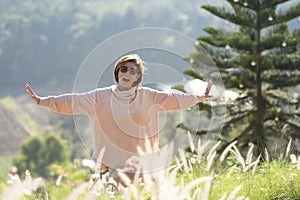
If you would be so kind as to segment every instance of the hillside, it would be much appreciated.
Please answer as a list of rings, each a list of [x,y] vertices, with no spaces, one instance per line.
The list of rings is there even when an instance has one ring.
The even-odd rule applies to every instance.
[[[14,98],[6,97],[1,99],[0,100],[0,155],[11,155],[17,152],[22,141],[30,136],[35,134],[38,132],[44,132],[47,128],[47,115],[43,114],[43,112],[39,113],[36,110],[34,105],[28,101],[28,98],[22,97]]]
[[[90,152],[89,148],[92,144],[92,139],[89,127],[89,123],[87,118],[76,118],[76,122],[77,126],[75,128],[74,117],[61,115],[55,113],[44,107],[37,106],[26,94],[24,94],[17,97],[9,97],[0,98],[0,156],[9,156],[17,153],[21,143],[27,138],[33,135],[38,134],[56,133],[64,139],[67,140],[73,153],[72,156],[79,156],[80,152]]]
[[[30,134],[26,129],[17,119],[15,113],[10,110],[6,108],[1,104],[0,105],[0,155],[8,155],[16,153],[18,149],[21,142],[29,136],[30,136]]]

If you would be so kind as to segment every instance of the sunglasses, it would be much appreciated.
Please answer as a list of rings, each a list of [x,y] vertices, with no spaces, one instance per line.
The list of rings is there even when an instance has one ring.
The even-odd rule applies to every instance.
[[[120,69],[121,72],[124,73],[126,73],[129,69],[129,73],[132,75],[137,75],[135,74],[139,73],[139,69],[135,68],[130,68],[126,66],[121,66]]]

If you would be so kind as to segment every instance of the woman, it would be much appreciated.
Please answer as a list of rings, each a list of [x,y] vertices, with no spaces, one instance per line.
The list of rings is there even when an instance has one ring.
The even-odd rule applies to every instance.
[[[114,68],[114,78],[116,84],[109,87],[100,88],[84,93],[75,93],[56,96],[40,97],[33,92],[29,84],[25,84],[26,90],[31,97],[38,105],[48,107],[57,113],[66,114],[85,114],[89,116],[94,133],[94,148],[93,159],[96,163],[101,150],[104,149],[104,153],[101,161],[102,169],[110,168],[114,169],[118,169],[123,167],[135,157],[144,154],[150,154],[159,151],[158,138],[158,130],[157,113],[164,111],[171,111],[188,108],[211,97],[209,94],[211,83],[209,83],[204,96],[200,96],[192,94],[177,93],[162,91],[158,91],[148,88],[140,86],[145,68],[141,59],[136,53],[124,56],[117,61]],[[134,170],[130,169],[126,173],[134,172]]]

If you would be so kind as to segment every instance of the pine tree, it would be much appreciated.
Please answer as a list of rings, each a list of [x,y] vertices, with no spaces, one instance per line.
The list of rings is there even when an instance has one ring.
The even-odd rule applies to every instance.
[[[204,5],[201,7],[214,15],[224,20],[224,27],[220,28],[212,27],[208,27],[204,29],[208,35],[200,36],[196,48],[203,48],[211,55],[219,70],[222,76],[226,89],[232,90],[240,94],[233,104],[228,105],[227,110],[227,116],[224,125],[221,138],[226,142],[224,146],[236,140],[245,146],[250,142],[257,145],[258,154],[263,154],[267,146],[269,149],[268,142],[280,141],[281,142],[292,137],[300,137],[300,123],[299,94],[292,90],[300,83],[300,29],[289,30],[288,21],[298,18],[299,23],[300,8],[300,4],[290,0],[227,0],[228,6],[221,7],[209,5]],[[200,51],[188,57],[195,62],[199,59]],[[292,3],[289,7],[286,3]],[[235,29],[227,28],[229,27],[236,27]]]

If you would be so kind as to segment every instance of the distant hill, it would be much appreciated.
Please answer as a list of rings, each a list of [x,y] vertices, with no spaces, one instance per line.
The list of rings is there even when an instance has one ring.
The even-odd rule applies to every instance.
[[[86,151],[83,145],[92,146],[92,136],[88,129],[89,125],[88,119],[83,117],[76,120],[77,126],[79,127],[75,127],[73,116],[68,116],[60,115],[51,111],[47,108],[36,105],[24,91],[25,94],[15,97],[6,96],[6,97],[0,99],[0,156],[7,156],[16,154],[18,151],[22,142],[29,137],[36,134],[43,134],[53,133],[57,134],[68,141],[71,149],[74,148],[79,151]],[[79,130],[80,134],[77,134]]]
[[[27,96],[20,96],[17,98],[7,97],[0,99],[0,155],[10,155],[15,154],[18,150],[22,141],[34,134],[38,133],[42,133],[51,128],[47,127],[49,115],[45,113],[46,111],[42,109],[38,113],[36,105],[32,104]]]
[[[0,151],[0,155],[10,155],[16,153],[18,150],[20,143],[29,136],[30,136],[30,133],[24,127],[17,119],[16,114],[7,108],[0,104]]]

